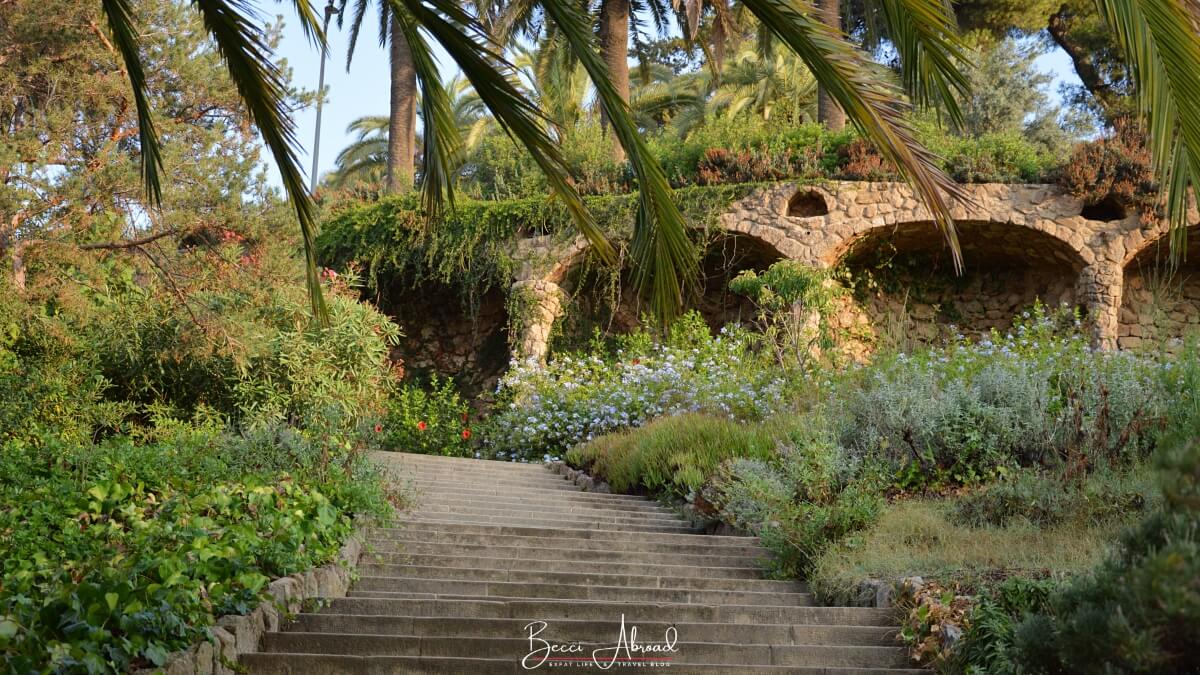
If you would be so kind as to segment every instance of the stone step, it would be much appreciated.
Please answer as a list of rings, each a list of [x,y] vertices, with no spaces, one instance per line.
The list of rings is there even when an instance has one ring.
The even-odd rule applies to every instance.
[[[544,486],[563,487],[579,490],[578,486],[562,477],[545,471],[527,475],[513,474],[496,474],[481,472],[476,473],[447,471],[433,471],[422,469],[403,468],[398,470],[401,478],[431,483],[435,483],[490,486],[495,485],[509,485],[521,487],[540,487]]]
[[[543,599],[483,600],[467,600],[424,598],[401,599],[348,597],[334,599],[326,609],[330,613],[339,614],[498,618],[521,618],[531,620],[571,619],[592,620],[613,620],[623,614],[632,622],[676,622],[766,624],[839,625],[893,627],[897,617],[893,610],[851,607],[792,606],[769,606],[702,604],[660,603]]]
[[[459,485],[422,484],[413,480],[412,486],[420,491],[441,497],[450,497],[467,496],[481,498],[495,497],[567,500],[594,503],[654,504],[655,503],[640,496],[581,491],[577,489],[530,489],[515,487],[506,488],[491,486],[468,487]]]
[[[624,560],[625,554],[645,553],[660,556],[699,556],[721,558],[732,557],[765,560],[771,556],[770,552],[749,538],[739,538],[743,545],[717,544],[706,543],[711,537],[700,535],[691,537],[695,542],[665,542],[658,539],[650,540],[639,537],[631,540],[591,538],[492,534],[473,532],[461,532],[416,527],[405,523],[405,529],[395,528],[375,530],[369,539],[375,550],[403,552],[405,545],[412,543],[433,544],[443,546],[494,547],[519,548],[534,556],[538,550],[548,549],[578,551],[589,555],[593,552],[607,553]]]
[[[531,517],[518,519],[502,516],[488,516],[468,514],[464,515],[448,513],[446,514],[413,514],[408,517],[409,523],[461,524],[487,526],[502,526],[506,529],[516,527],[551,529],[578,529],[588,526],[586,520],[564,518],[558,519],[552,517],[542,518]],[[696,528],[681,524],[663,525],[624,523],[599,523],[601,529],[592,531],[630,534],[631,532],[689,534],[699,532]]]
[[[574,510],[567,508],[549,508],[506,509],[497,506],[493,508],[441,507],[434,508],[422,503],[415,509],[406,514],[406,518],[417,517],[439,517],[444,514],[459,516],[482,516],[490,518],[501,518],[509,521],[532,518],[577,522],[583,525],[592,524],[636,524],[678,526],[686,526],[685,522],[676,516],[655,514],[624,514],[614,515]]]
[[[614,514],[637,514],[642,513],[669,516],[678,518],[679,514],[674,510],[649,502],[584,502],[572,499],[553,498],[549,499],[526,499],[502,497],[490,497],[484,498],[444,496],[436,494],[420,495],[419,506],[425,508],[432,506],[469,507],[488,507],[528,509],[537,509],[547,507],[575,509],[586,512],[596,512]]]
[[[396,563],[405,558],[424,564],[434,564],[434,558],[455,559],[480,558],[485,555],[490,559],[517,567],[527,561],[559,561],[576,565],[629,565],[667,565],[683,567],[699,566],[723,570],[722,574],[739,578],[760,578],[762,569],[768,559],[766,552],[752,549],[739,554],[715,555],[683,553],[693,547],[678,546],[673,550],[619,550],[573,547],[555,547],[556,541],[528,543],[529,538],[498,538],[492,543],[481,543],[477,541],[463,541],[453,542],[412,540],[374,541],[371,554],[374,561]]]
[[[503,582],[592,584],[641,588],[682,588],[702,590],[729,590],[792,593],[805,593],[806,589],[799,582],[766,580],[759,578],[729,578],[705,573],[705,568],[688,569],[682,574],[676,574],[672,569],[661,567],[639,569],[649,574],[622,572],[575,564],[564,569],[539,569],[540,565],[523,566],[513,569],[487,567],[488,560],[475,564],[464,561],[459,566],[440,565],[421,565],[416,562],[400,564],[384,564],[369,562],[360,565],[360,572],[364,579],[355,588],[377,588],[381,590],[397,590],[379,587],[382,581],[367,581],[367,577],[390,578],[459,579],[476,581]]]
[[[599,573],[656,576],[672,578],[702,578],[736,580],[762,580],[761,568],[754,566],[745,566],[745,560],[739,560],[740,566],[723,567],[710,564],[698,565],[685,563],[620,561],[591,559],[581,556],[568,559],[558,559],[546,556],[544,551],[527,551],[531,555],[542,553],[536,557],[524,558],[501,557],[499,553],[487,557],[473,556],[460,550],[457,554],[424,554],[408,550],[402,553],[384,553],[374,552],[363,554],[362,563],[385,566],[409,566],[490,570],[523,570],[533,572],[575,572],[585,568]],[[493,553],[484,546],[477,553]],[[798,582],[783,582],[797,587]]]
[[[483,659],[444,657],[381,657],[296,653],[252,653],[242,656],[242,662],[249,672],[259,675],[394,675],[398,673],[409,675],[522,675],[530,672],[518,663],[508,659]],[[734,666],[726,664],[688,664],[686,673],[700,675],[928,675],[928,671],[909,669],[883,669],[777,666]],[[664,668],[659,666],[646,667],[620,667],[619,672],[628,675],[662,675]],[[685,675],[681,668],[675,668],[674,672]]]
[[[533,557],[514,557],[470,555],[474,552],[491,552],[483,549],[478,551],[463,551],[446,554],[423,554],[407,551],[386,554],[376,551],[367,552],[361,561],[370,565],[436,567],[474,569],[497,569],[503,571],[554,572],[587,572],[599,574],[635,574],[644,577],[667,577],[757,580],[762,581],[762,570],[753,559],[737,558],[727,567],[712,565],[674,565],[670,562],[623,562],[619,560],[582,560],[583,556],[573,558]],[[784,584],[793,584],[792,580]]]
[[[544,582],[472,581],[457,579],[440,579],[393,577],[396,583],[392,591],[351,589],[346,597],[368,598],[410,597],[414,594],[428,594],[435,598],[502,599],[506,600],[521,599],[587,600],[611,602],[647,602],[689,604],[728,604],[774,606],[811,606],[813,602],[811,594],[732,590],[714,590],[683,588],[653,588],[629,586],[608,586]]]
[[[371,532],[383,538],[390,538],[402,533],[430,533],[435,532],[456,535],[462,534],[534,538],[550,541],[570,542],[573,547],[581,543],[575,540],[588,540],[602,543],[615,549],[626,550],[622,545],[632,546],[636,550],[649,545],[679,544],[711,550],[743,550],[749,548],[763,550],[756,539],[750,537],[663,533],[650,536],[631,537],[627,532],[597,529],[565,528],[520,526],[507,526],[490,524],[418,521],[402,522],[399,527],[374,527]]]
[[[264,635],[263,652],[292,652],[370,656],[449,657],[467,655],[478,658],[503,659],[518,662],[531,651],[530,639],[526,638],[473,637],[466,641],[461,637],[274,632]],[[672,667],[690,664],[771,665],[776,666],[817,667],[901,668],[907,665],[907,650],[899,647],[815,645],[782,645],[685,642],[681,636],[674,646],[677,651],[669,654],[650,654],[640,657],[619,657],[669,661]],[[617,643],[617,635],[578,645],[573,648],[566,642],[571,657],[591,657],[593,650],[610,648]],[[645,644],[665,642],[662,636],[647,635]]]
[[[680,638],[693,642],[716,642],[761,643],[785,645],[822,644],[840,645],[896,646],[898,629],[890,627],[818,625],[701,623],[674,622],[638,622],[636,626],[641,635],[663,635],[667,628],[674,626]],[[288,631],[421,636],[480,637],[509,637],[527,635],[530,621],[525,619],[348,615],[304,613],[283,628]],[[619,622],[615,620],[580,620],[558,619],[548,622],[539,636],[550,640],[571,641],[593,641],[602,637],[615,637],[619,631]]]
[[[405,483],[419,491],[439,491],[456,489],[478,491],[496,490],[512,494],[520,493],[548,495],[558,493],[582,493],[578,486],[565,481],[548,478],[544,481],[527,481],[519,479],[508,480],[468,481],[446,479],[442,480],[425,478],[418,476],[405,477]]]
[[[547,465],[541,462],[515,462],[473,458],[451,457],[436,455],[409,453],[393,453],[377,453],[374,457],[378,460],[383,460],[392,465],[414,464],[428,466],[452,467],[456,469],[467,470],[475,468],[482,468],[492,471],[519,470],[538,470],[549,473]]]

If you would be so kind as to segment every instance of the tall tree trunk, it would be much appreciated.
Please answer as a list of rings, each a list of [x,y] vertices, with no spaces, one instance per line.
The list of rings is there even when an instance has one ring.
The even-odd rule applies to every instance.
[[[416,73],[409,45],[398,20],[393,16],[390,27],[390,63],[391,69],[389,134],[387,176],[386,188],[388,192],[404,192],[412,189],[414,184]]]
[[[603,0],[600,11],[599,39],[602,57],[608,66],[612,82],[622,100],[628,102],[630,98],[629,49],[630,0]],[[619,162],[625,158],[625,152],[615,134],[609,134],[612,145],[612,157]],[[602,125],[607,129],[609,125],[608,113],[602,106],[601,115]]]
[[[840,131],[845,127],[846,117],[844,112],[833,97],[831,97],[824,86],[818,86],[818,120],[824,124],[829,131]],[[815,4],[819,20],[841,33],[840,0],[816,0]]]

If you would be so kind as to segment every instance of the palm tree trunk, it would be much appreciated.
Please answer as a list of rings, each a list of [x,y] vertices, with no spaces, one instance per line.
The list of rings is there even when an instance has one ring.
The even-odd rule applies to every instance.
[[[831,97],[824,86],[818,86],[818,120],[824,124],[829,131],[840,131],[846,126],[846,115],[833,97]],[[840,5],[841,0],[816,0],[815,5],[817,10],[818,18],[824,23],[840,32],[841,28]]]
[[[398,20],[393,16],[390,27],[390,64],[391,68],[388,158],[386,187],[388,192],[404,192],[412,189],[414,184],[415,124],[416,73],[408,43]]]
[[[608,67],[613,85],[622,99],[626,102],[630,100],[629,48],[630,0],[605,0],[601,3],[599,34],[601,54]],[[615,134],[610,134],[612,145],[612,155],[615,161],[622,161],[625,157],[624,150]],[[608,115],[602,106],[601,115],[602,126],[608,128]]]

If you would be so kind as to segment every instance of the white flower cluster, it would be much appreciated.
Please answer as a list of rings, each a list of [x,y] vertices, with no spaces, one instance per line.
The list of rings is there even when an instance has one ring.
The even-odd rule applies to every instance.
[[[723,334],[695,347],[657,345],[633,354],[622,352],[608,359],[595,355],[564,356],[543,367],[535,362],[515,363],[499,384],[496,398],[509,403],[491,417],[486,444],[496,456],[518,460],[555,458],[573,445],[616,430],[640,426],[658,417],[696,412],[728,416],[737,419],[762,419],[780,409],[784,399],[785,379],[772,372],[749,352],[746,341],[739,336]]]

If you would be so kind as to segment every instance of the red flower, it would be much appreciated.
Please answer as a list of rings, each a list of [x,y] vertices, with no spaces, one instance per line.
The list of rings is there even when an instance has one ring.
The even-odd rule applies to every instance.
[[[462,438],[465,440],[469,440],[471,436],[471,432],[470,429],[464,429],[461,434]]]
[[[419,421],[417,424],[417,429],[420,431],[424,431],[427,429],[427,425],[425,421]]]
[[[634,359],[633,359],[631,363],[635,366],[640,365],[640,359],[636,358]]]
[[[378,423],[374,426],[374,430],[376,434],[382,432],[383,428],[382,424]]]

